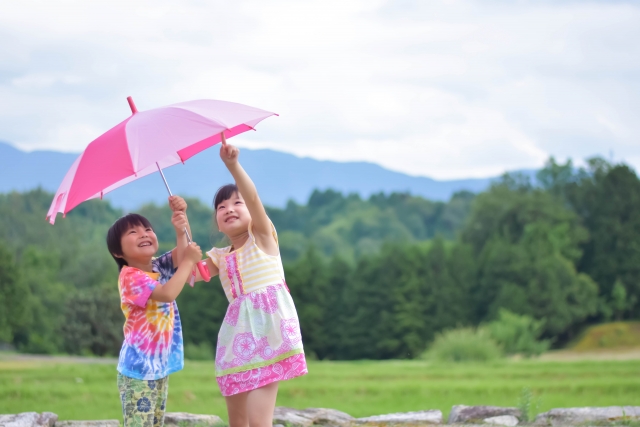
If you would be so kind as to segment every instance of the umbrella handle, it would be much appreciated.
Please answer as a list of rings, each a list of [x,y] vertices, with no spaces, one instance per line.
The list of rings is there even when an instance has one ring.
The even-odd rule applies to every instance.
[[[205,262],[204,260],[197,263],[197,267],[203,280],[206,282],[210,282],[211,276],[209,272],[209,270],[206,264],[206,260]]]

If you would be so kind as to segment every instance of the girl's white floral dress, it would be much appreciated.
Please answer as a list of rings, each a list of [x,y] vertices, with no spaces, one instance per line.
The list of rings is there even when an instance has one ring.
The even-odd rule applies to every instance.
[[[250,224],[248,241],[240,248],[230,252],[231,247],[211,249],[207,254],[218,268],[221,284],[230,303],[219,333],[216,354],[216,378],[224,397],[256,389],[276,381],[286,380],[306,374],[307,370],[297,313],[285,281],[281,257],[268,255],[258,248]],[[277,242],[275,227],[272,233]]]

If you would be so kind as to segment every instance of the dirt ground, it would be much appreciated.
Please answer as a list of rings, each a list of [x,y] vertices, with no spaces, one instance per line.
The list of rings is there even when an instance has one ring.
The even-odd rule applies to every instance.
[[[539,360],[558,361],[568,361],[591,360],[631,360],[640,359],[640,348],[632,348],[628,349],[610,350],[611,349],[603,350],[579,352],[564,350],[550,351],[540,356]]]

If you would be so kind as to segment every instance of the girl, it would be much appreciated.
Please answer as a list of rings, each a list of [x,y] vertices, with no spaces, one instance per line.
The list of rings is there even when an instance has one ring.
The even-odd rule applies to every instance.
[[[290,379],[307,373],[297,313],[285,282],[284,273],[279,251],[277,234],[258,196],[255,185],[238,162],[239,149],[227,144],[223,133],[220,157],[237,183],[226,185],[218,190],[214,200],[215,218],[219,230],[227,236],[231,245],[224,248],[214,248],[207,252],[207,265],[212,276],[219,273],[222,285],[230,304],[219,333],[216,354],[216,378],[227,405],[230,427],[271,427],[277,394],[278,381]]]
[[[120,270],[118,287],[121,299],[121,307],[125,317],[124,338],[117,368],[119,373],[117,381],[121,399],[125,427],[132,426],[159,427],[163,425],[168,387],[168,375],[182,369],[184,365],[183,346],[180,318],[175,300],[188,280],[192,270],[203,254],[196,244],[188,244],[184,230],[187,225],[186,204],[182,198],[174,196],[169,199],[173,211],[172,222],[176,230],[177,247],[157,258],[153,257],[158,249],[158,241],[149,221],[141,215],[129,214],[117,220],[107,232],[107,246]]]

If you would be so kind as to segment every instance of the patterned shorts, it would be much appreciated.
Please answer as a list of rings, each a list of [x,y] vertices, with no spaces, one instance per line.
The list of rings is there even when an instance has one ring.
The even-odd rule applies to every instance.
[[[168,376],[157,380],[141,380],[128,377],[118,373],[117,380],[118,387],[122,404],[124,427],[163,427],[167,395],[168,395]]]

